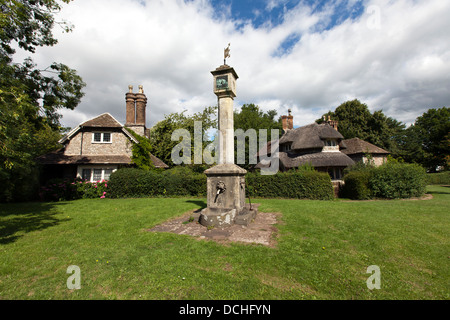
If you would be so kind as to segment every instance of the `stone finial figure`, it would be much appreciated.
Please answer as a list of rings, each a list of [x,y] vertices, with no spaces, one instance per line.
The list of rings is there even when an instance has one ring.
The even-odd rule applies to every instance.
[[[129,93],[133,93],[133,86],[131,85],[128,86],[129,90]]]
[[[226,58],[227,58],[231,57],[230,52],[230,43],[229,43],[227,48],[224,49],[224,65],[226,65]]]
[[[143,86],[141,85],[139,85],[139,93],[144,93],[143,88]]]

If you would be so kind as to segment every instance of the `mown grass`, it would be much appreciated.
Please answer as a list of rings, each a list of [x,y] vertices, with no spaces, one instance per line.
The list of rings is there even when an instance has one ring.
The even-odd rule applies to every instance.
[[[205,199],[160,198],[138,199],[100,199],[53,203],[0,204],[0,299],[449,299],[449,226],[450,187],[429,186],[434,199],[429,200],[349,201],[272,200],[268,199],[252,200],[261,203],[260,211],[282,213],[278,226],[277,245],[274,249],[260,245],[231,244],[226,245],[182,235],[148,232],[149,228],[187,211],[205,206]],[[369,276],[366,272],[369,265],[379,265],[381,272],[381,290],[369,290],[365,282]],[[65,284],[69,275],[66,271],[69,265],[78,265],[81,271],[81,290],[69,290]]]

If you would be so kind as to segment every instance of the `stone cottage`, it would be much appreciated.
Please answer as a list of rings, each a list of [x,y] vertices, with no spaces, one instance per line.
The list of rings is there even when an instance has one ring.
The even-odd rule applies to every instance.
[[[332,180],[340,180],[343,175],[343,169],[355,163],[352,159],[341,151],[346,148],[343,136],[335,129],[336,123],[331,121],[320,124],[314,123],[294,129],[293,126],[293,117],[289,111],[289,116],[282,116],[283,134],[279,140],[270,142],[258,152],[258,156],[266,155],[268,151],[273,143],[278,143],[279,149],[279,168],[281,172],[307,164],[312,165],[317,171],[328,172]],[[262,160],[254,168],[261,168],[270,162]]]
[[[333,181],[340,181],[343,176],[343,169],[359,161],[367,162],[370,157],[373,161],[374,165],[378,166],[386,162],[389,152],[372,144],[358,138],[346,139],[338,132],[338,122],[329,118],[320,124],[314,123],[294,129],[293,126],[293,117],[289,109],[289,115],[282,115],[283,134],[279,140],[274,141],[270,141],[267,145],[260,149],[257,155],[261,161],[254,168],[261,168],[266,167],[271,163],[267,160],[261,160],[260,157],[266,155],[270,152],[272,144],[278,145],[279,151],[279,170],[284,171],[298,167],[307,163],[311,165],[318,171],[328,172]]]
[[[125,126],[118,121],[110,113],[104,113],[92,119],[85,121],[74,128],[58,142],[64,146],[60,149],[44,155],[37,159],[43,166],[43,172],[44,180],[55,178],[66,178],[70,179],[79,178],[90,181],[108,180],[112,172],[122,167],[132,166],[131,158],[132,154],[132,145],[140,142],[130,134],[125,127],[129,128],[138,134],[148,138],[149,131],[146,127],[146,107],[147,99],[140,85],[138,93],[133,93],[131,85],[126,96],[126,122]],[[169,168],[166,164],[155,156],[150,155],[154,165],[158,168]]]
[[[370,159],[375,166],[379,166],[387,161],[387,156],[391,153],[383,149],[370,143],[365,141],[358,138],[348,139],[342,141],[346,144],[346,148],[341,151],[347,155],[356,162],[361,161],[367,163]]]

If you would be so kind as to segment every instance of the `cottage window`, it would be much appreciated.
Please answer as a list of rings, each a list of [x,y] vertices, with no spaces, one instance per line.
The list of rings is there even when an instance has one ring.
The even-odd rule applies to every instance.
[[[111,143],[112,137],[110,132],[94,132],[93,135],[93,140],[91,140],[95,143]]]
[[[98,181],[102,180],[102,169],[94,169],[93,180],[94,181]]]
[[[82,178],[83,180],[87,180],[90,181],[91,179],[91,169],[83,169],[82,172]]]
[[[281,151],[282,151],[286,152],[291,150],[291,143],[287,144],[285,144],[281,146]]]
[[[112,173],[112,169],[105,169],[104,172],[104,180],[109,180]]]
[[[340,180],[342,177],[342,173],[340,168],[330,168],[329,167],[328,172],[332,180]]]
[[[83,168],[80,173],[82,179],[91,182],[95,182],[105,180],[109,181],[111,174],[116,170],[112,168],[100,168],[96,167],[98,168]]]
[[[327,140],[326,141],[326,146],[337,146],[336,140],[329,139]]]
[[[101,133],[94,133],[94,136],[93,141],[96,142],[101,142]]]
[[[111,133],[103,133],[103,142],[111,142]]]

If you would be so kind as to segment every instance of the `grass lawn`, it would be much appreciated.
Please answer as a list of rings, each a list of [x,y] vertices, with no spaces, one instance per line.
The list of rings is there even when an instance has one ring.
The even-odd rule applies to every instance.
[[[450,188],[431,186],[427,189],[435,197],[431,200],[342,201],[276,200],[264,199],[251,201],[261,203],[260,211],[282,213],[282,220],[277,226],[279,230],[277,248],[271,248],[260,245],[233,244],[225,245],[181,235],[147,232],[146,230],[168,219],[205,205],[205,199],[160,198],[138,199],[102,199],[52,203],[0,204],[0,299],[449,299],[450,225]],[[65,272],[70,265],[78,265],[81,271],[81,290],[69,290],[65,284],[69,275]],[[381,289],[369,290],[365,282],[371,274],[365,272],[370,265],[379,265],[381,272]]]

